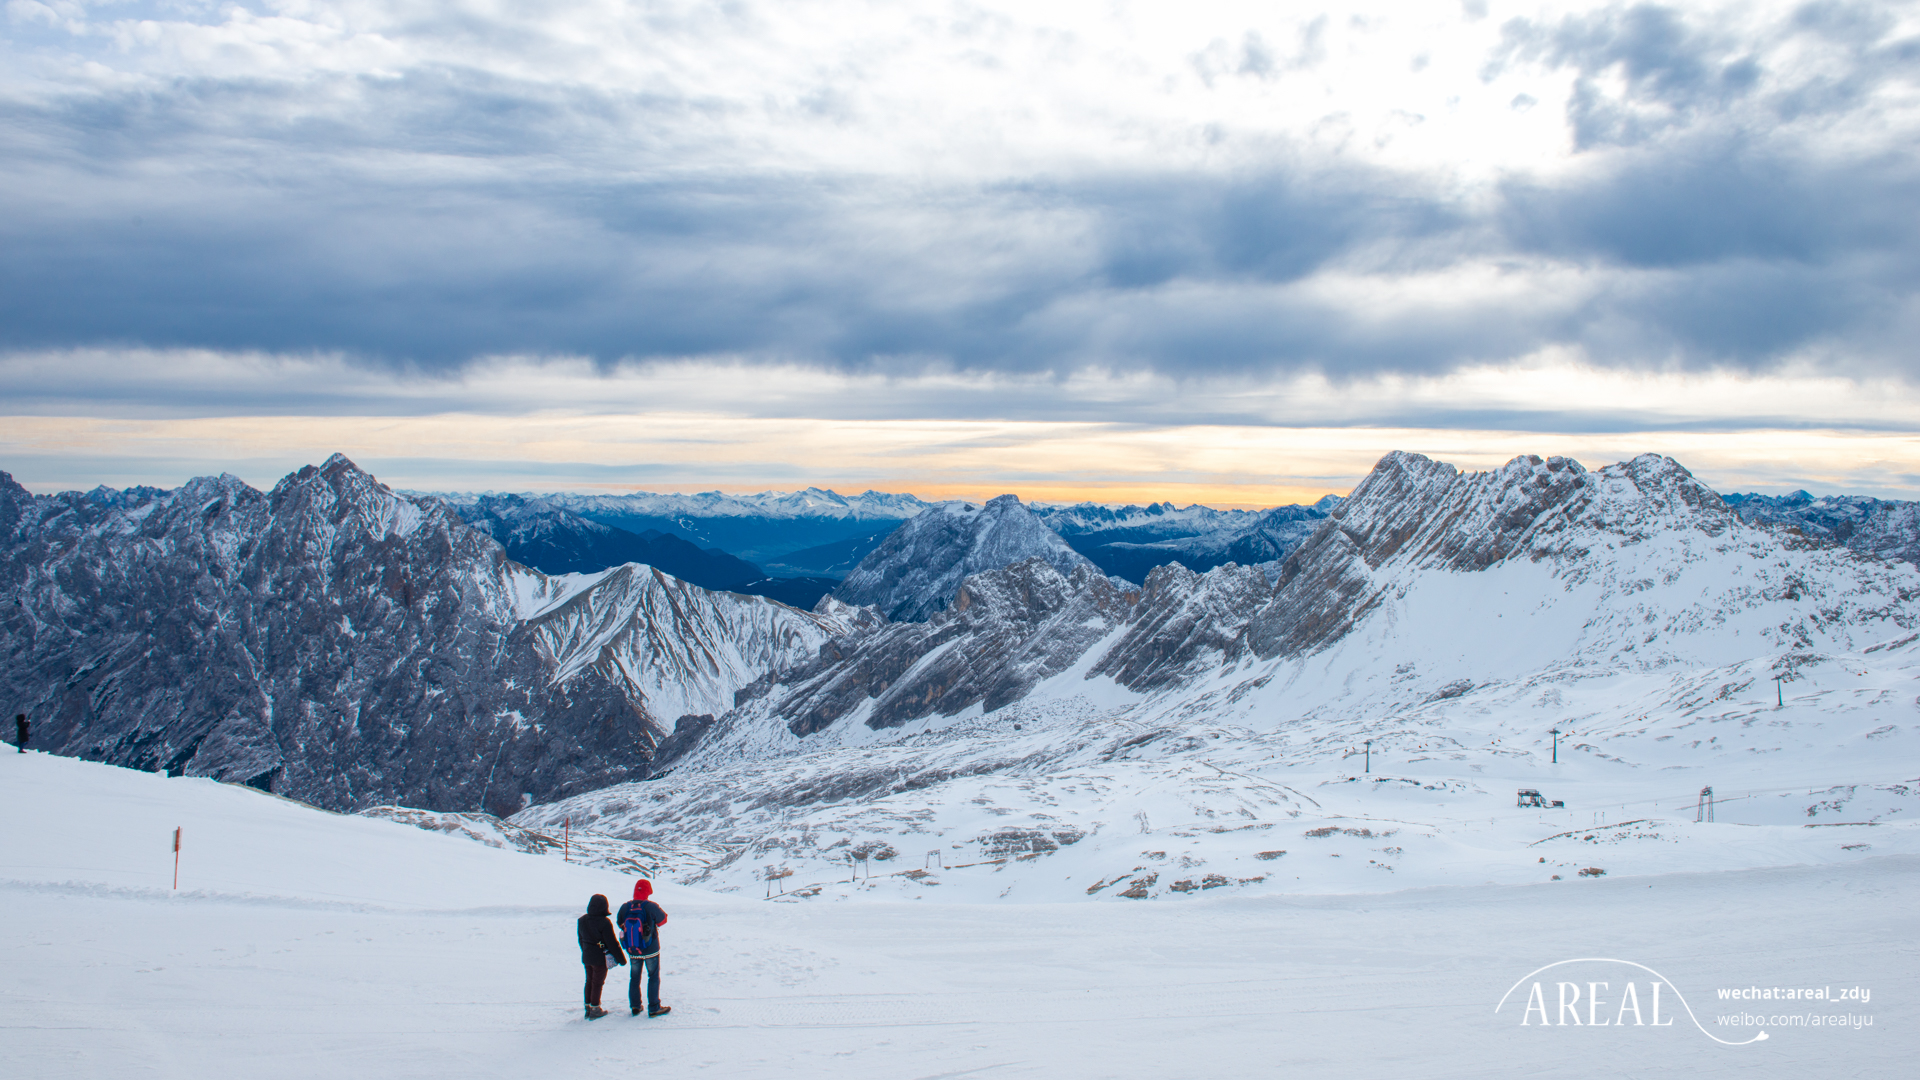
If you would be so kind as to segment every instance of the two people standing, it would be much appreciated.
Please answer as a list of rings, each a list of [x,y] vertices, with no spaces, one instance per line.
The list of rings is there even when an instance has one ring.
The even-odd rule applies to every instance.
[[[589,901],[587,913],[578,920],[578,936],[585,973],[585,1019],[594,1020],[608,1013],[599,1003],[610,960],[617,967],[633,961],[629,983],[629,1002],[632,1015],[640,1015],[642,1004],[640,982],[643,970],[648,976],[646,1002],[650,1018],[670,1013],[671,1007],[661,1005],[659,987],[659,927],[667,922],[667,913],[651,899],[652,883],[643,878],[636,883],[632,900],[622,905],[616,918],[621,928],[617,934],[608,918],[609,902],[605,896],[597,893]]]

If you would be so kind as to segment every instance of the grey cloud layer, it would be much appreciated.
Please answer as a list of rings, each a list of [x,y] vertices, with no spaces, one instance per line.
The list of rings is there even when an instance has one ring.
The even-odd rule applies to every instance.
[[[1430,372],[1567,345],[1603,363],[1764,366],[1808,353],[1852,370],[1920,376],[1912,351],[1920,270],[1913,213],[1920,178],[1902,137],[1841,159],[1816,154],[1774,124],[1856,110],[1877,88],[1914,81],[1920,52],[1875,5],[1810,4],[1756,38],[1659,6],[1622,7],[1556,22],[1511,21],[1490,64],[1564,67],[1577,79],[1566,121],[1584,152],[1577,168],[1552,178],[1514,175],[1489,198],[1462,198],[1439,178],[1275,148],[1266,162],[1223,170],[1081,169],[985,183],[779,167],[675,169],[685,139],[719,103],[669,95],[596,91],[443,65],[414,66],[396,76],[210,77],[60,91],[13,88],[0,101],[0,349],[130,345],[352,354],[376,362],[443,370],[491,353],[575,354],[601,359],[726,355],[889,371],[933,364],[1024,372],[1097,365],[1194,375],[1316,368],[1333,373]],[[1208,76],[1250,78],[1314,59],[1311,36],[1280,49],[1250,34]],[[1754,58],[1794,34],[1837,47],[1847,66],[1793,78]],[[1407,301],[1390,285],[1490,265],[1511,286]],[[437,32],[498,36],[503,27],[469,20]]]

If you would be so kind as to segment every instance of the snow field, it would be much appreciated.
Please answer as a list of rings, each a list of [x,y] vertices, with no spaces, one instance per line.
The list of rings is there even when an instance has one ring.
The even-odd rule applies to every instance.
[[[882,732],[830,729],[840,744],[599,791],[522,812],[515,822],[551,832],[560,822],[657,843],[726,842],[737,855],[683,881],[719,891],[764,897],[769,867],[789,889],[821,884],[821,895],[980,901],[1126,900],[1141,882],[1151,898],[1200,893],[1370,893],[1418,887],[1567,881],[1591,866],[1615,876],[1842,862],[1889,854],[1920,854],[1920,642],[1903,633],[1846,653],[1798,653],[1776,703],[1771,661],[1554,671],[1466,684],[1458,695],[1376,709],[1367,704],[1368,683],[1393,683],[1392,666],[1331,658],[1314,679],[1363,699],[1345,708],[1273,685],[1213,708],[1158,709],[1068,671],[1009,708]],[[865,864],[875,883],[852,887],[847,853],[879,844],[895,855]],[[1560,811],[1516,807],[1522,787],[1567,803]],[[1701,788],[1715,788],[1714,822],[1696,822]],[[1434,656],[1417,655],[1408,666],[1437,666]],[[1550,728],[1562,728],[1556,764]]]
[[[1914,910],[1901,898],[1920,883],[1920,859],[1896,856],[1840,865],[1529,886],[1410,890],[1385,895],[1190,897],[1177,904],[764,903],[665,885],[667,1018],[582,1020],[572,922],[590,891],[621,897],[632,879],[382,821],[327,814],[242,789],[36,755],[0,755],[0,809],[11,823],[0,856],[1,926],[0,1067],[8,1076],[595,1077],[665,1069],[676,1075],[884,1077],[1009,1076],[1591,1076],[1600,1061],[1610,1074],[1645,1076],[1897,1075],[1914,1052]],[[1714,987],[1774,983],[1869,987],[1872,1027],[1780,1029],[1758,1046],[1721,1047],[1690,1027],[1525,1027],[1493,1006],[1513,982],[1543,964],[1580,956],[1626,957],[1657,969],[1705,1013]],[[187,828],[180,894],[168,890],[172,823]]]

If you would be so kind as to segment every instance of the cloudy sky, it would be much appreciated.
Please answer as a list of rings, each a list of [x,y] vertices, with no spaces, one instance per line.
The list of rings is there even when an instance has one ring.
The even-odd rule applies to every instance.
[[[1723,490],[1817,489],[1920,498],[1920,3],[1548,4],[1529,3],[917,3],[583,0],[6,0],[0,64],[0,465],[37,490],[178,481],[224,469],[261,484],[338,448],[398,485],[420,488],[730,490],[801,487],[1262,505],[1346,490],[1391,448],[1484,468],[1521,452],[1572,454],[1593,467],[1646,450],[1669,452]]]

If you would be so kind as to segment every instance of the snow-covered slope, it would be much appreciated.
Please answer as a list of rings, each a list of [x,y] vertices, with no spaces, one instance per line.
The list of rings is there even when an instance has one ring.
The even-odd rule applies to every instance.
[[[853,570],[831,594],[838,601],[857,606],[876,606],[892,621],[921,622],[953,601],[965,577],[1037,558],[1064,574],[1093,564],[1074,551],[1014,495],[1002,495],[982,505],[958,500],[931,506],[893,532]]]
[[[1139,819],[1115,805],[1104,828],[1044,854],[1066,827],[1003,841],[1029,850],[973,867],[940,836],[945,866],[921,855],[931,831],[849,883],[845,863],[816,881],[804,871],[724,897],[654,874],[663,907],[664,1018],[627,1016],[620,968],[607,981],[608,1018],[584,1021],[574,921],[590,895],[629,896],[635,869],[614,859],[568,864],[563,847],[486,824],[400,815],[413,824],[326,813],[243,788],[42,755],[0,755],[0,927],[6,1076],[317,1079],[470,1076],[597,1078],[694,1066],[727,1078],[877,1078],[939,1075],[1429,1077],[1591,1075],[1598,1053],[1620,1075],[1899,1076],[1911,1058],[1899,1011],[1920,989],[1906,952],[1920,858],[1875,856],[1901,845],[1902,827],[1688,826],[1647,845],[1683,857],[1734,845],[1804,867],[1620,878],[1618,829],[1530,849],[1545,830],[1519,831],[1503,846],[1445,848],[1454,888],[1405,890],[1423,874],[1377,848],[1415,847],[1408,824],[1285,817],[1284,789],[1243,800],[1262,820],[1240,818],[1199,766],[1144,797]],[[1544,963],[1581,956],[1625,956],[1665,975],[1663,1025],[1549,1029],[1495,1006],[1506,987]],[[1776,1027],[1769,1041],[1735,1049],[1706,1039],[1677,1002],[1690,1001],[1708,1030],[1737,1039],[1712,1014],[1780,1012],[1762,1003],[1719,1004],[1715,986],[1865,986],[1871,1001],[1795,1003],[1794,1012],[1876,1022]],[[1268,878],[1258,886],[1216,886],[1190,863],[1198,838],[1289,851],[1255,863]],[[1493,887],[1542,850],[1616,868],[1606,876]],[[1109,804],[1125,764],[1053,789],[1068,814]],[[985,825],[1032,796],[987,776],[963,807]],[[1610,1005],[1626,972],[1560,968],[1563,979],[1611,981]],[[1102,848],[1143,871],[1106,883]],[[174,827],[184,830],[177,891],[171,888]],[[1026,903],[1048,884],[1077,903]],[[1150,869],[1192,891],[1141,887]],[[1227,810],[1231,818],[1193,818],[1190,803]],[[1369,886],[1355,894],[1328,887],[1345,875]],[[499,831],[540,854],[487,843]],[[1297,875],[1320,895],[1288,895]],[[1648,1008],[1647,973],[1632,972]]]

